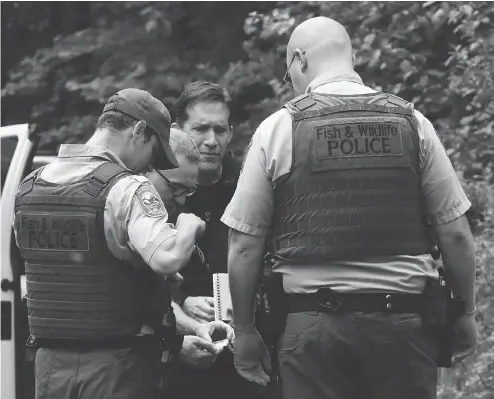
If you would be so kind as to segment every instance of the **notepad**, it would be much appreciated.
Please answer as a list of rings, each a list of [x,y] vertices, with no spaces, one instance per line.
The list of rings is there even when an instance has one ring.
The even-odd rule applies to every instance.
[[[230,291],[228,275],[227,273],[214,273],[213,276],[213,288],[214,302],[215,320],[227,321],[231,321],[233,316],[232,301]]]

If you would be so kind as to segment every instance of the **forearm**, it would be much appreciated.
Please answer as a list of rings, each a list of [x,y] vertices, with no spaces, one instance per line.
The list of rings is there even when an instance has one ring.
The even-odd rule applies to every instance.
[[[447,226],[437,226],[436,229],[438,243],[447,277],[452,287],[453,293],[456,297],[462,297],[465,301],[467,311],[472,311],[475,307],[475,283],[476,267],[475,248],[473,238],[468,225],[466,217],[462,216],[460,219],[455,221],[454,228],[450,228]]]
[[[187,335],[195,335],[198,327],[202,324],[186,315],[181,307],[176,303],[172,301],[172,306],[174,310],[177,325],[177,329],[179,333]]]
[[[196,237],[196,229],[193,227],[186,224],[176,226],[177,233],[173,236],[163,242],[156,250],[150,260],[150,266],[155,272],[166,275],[172,274],[180,271],[190,258],[194,249]]]
[[[255,299],[258,286],[263,269],[263,253],[265,237],[257,237],[239,232],[235,230],[230,230],[230,236],[228,262],[228,269],[231,295],[232,297],[234,320],[234,325],[237,330],[244,331],[252,329],[255,324],[254,314],[255,310]]]

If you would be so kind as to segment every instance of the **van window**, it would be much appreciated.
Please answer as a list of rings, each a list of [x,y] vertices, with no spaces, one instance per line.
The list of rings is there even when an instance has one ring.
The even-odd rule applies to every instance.
[[[18,143],[18,137],[2,137],[1,140],[1,191],[3,192],[4,185],[13,156]]]

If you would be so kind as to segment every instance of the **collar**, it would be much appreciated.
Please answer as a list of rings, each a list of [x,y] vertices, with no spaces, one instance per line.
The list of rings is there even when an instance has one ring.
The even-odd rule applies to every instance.
[[[318,87],[327,84],[341,82],[349,82],[364,85],[364,84],[359,74],[354,71],[349,72],[339,73],[330,73],[324,74],[315,78],[315,79],[311,81],[306,90],[305,93],[309,93],[314,90]]]
[[[222,171],[221,176],[218,181],[211,185],[207,186],[203,186],[199,185],[198,188],[205,187],[203,188],[212,187],[218,185],[227,185],[236,184],[239,176],[239,168],[237,164],[234,160],[229,151],[223,159],[222,164]]]
[[[101,158],[119,165],[127,169],[128,169],[126,165],[112,152],[108,148],[101,146],[92,146],[84,144],[62,144],[59,149],[58,158]]]

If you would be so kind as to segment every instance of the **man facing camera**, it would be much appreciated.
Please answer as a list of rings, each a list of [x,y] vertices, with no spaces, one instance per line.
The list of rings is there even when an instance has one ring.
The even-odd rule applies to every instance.
[[[182,298],[176,298],[178,304],[175,308],[179,327],[183,326],[178,306],[189,316],[188,322],[206,323],[214,319],[212,273],[227,273],[227,255],[228,229],[220,219],[235,190],[239,171],[228,151],[228,146],[232,137],[231,118],[227,92],[219,85],[207,82],[195,82],[187,86],[175,104],[175,123],[171,126],[183,130],[195,143],[199,151],[198,176],[198,183],[195,193],[186,197],[184,211],[194,214],[206,222],[206,231],[197,243],[204,256],[193,256],[181,272],[183,279],[181,286]],[[172,391],[179,397],[183,399],[200,397],[204,399],[213,398],[256,398],[258,387],[241,379],[233,366],[233,357],[230,351],[224,350],[209,368],[206,362],[203,369],[191,369],[183,366],[172,383]]]

